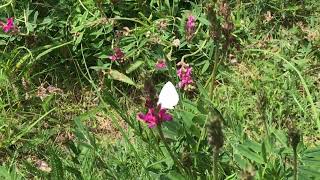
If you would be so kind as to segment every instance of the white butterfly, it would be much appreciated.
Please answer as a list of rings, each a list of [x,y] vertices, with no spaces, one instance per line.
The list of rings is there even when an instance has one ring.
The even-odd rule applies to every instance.
[[[161,104],[161,108],[169,109],[173,109],[178,103],[179,99],[179,96],[174,85],[169,81],[162,87],[159,97],[158,103],[157,103],[158,105]]]

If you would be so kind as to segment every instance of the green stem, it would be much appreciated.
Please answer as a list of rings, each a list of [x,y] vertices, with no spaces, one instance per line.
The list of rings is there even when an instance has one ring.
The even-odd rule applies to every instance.
[[[219,154],[219,150],[215,149],[213,151],[213,176],[214,180],[218,180],[219,177],[218,176],[219,172],[218,174],[218,166]]]
[[[207,42],[207,38],[206,41],[205,39],[201,45],[198,50],[190,54],[185,54],[187,55],[182,56],[181,61],[184,61],[185,58],[196,55],[196,54],[202,50]]]
[[[211,76],[211,81],[210,96],[209,96],[211,100],[213,97],[214,92],[213,94],[213,92],[215,88],[215,84],[217,72],[218,68],[220,64],[220,59],[218,59],[219,57],[219,51],[218,47],[216,47],[214,57],[214,65],[213,70]]]
[[[269,132],[267,123],[265,117],[263,117],[263,120],[266,132],[267,136],[269,135]]]
[[[265,105],[262,105],[262,106],[258,108],[258,110],[259,108],[260,118],[263,123],[267,137],[269,134],[268,124],[267,122]],[[262,100],[261,100],[259,101],[264,101]]]
[[[159,146],[158,142],[157,145],[158,145],[157,147],[154,143],[150,143],[153,149],[157,152],[163,156],[164,156],[164,154],[160,147]],[[154,141],[157,141],[157,139],[154,133],[151,129],[149,129],[150,133],[148,134],[151,134]]]
[[[169,155],[170,155],[172,159],[175,163],[179,169],[181,173],[184,173],[185,172],[183,168],[183,166],[176,156],[173,154],[166,141],[164,137],[161,125],[160,123],[157,127],[160,137],[163,142],[165,147],[169,153]]]
[[[79,0],[78,1],[80,4],[85,10],[86,11],[91,15],[94,16],[94,14],[86,8],[86,6],[81,2],[83,1]]]
[[[297,171],[298,173],[297,164],[297,152],[296,148],[293,149],[294,157],[293,167],[294,165],[293,169],[294,167],[294,180],[297,180],[298,179],[297,174],[298,174]]]
[[[269,133],[267,121],[265,114],[265,111],[261,112],[263,113],[262,116],[262,118],[264,125],[267,136],[269,135]]]
[[[3,5],[0,5],[0,9],[10,5],[12,2],[12,0],[7,3]]]

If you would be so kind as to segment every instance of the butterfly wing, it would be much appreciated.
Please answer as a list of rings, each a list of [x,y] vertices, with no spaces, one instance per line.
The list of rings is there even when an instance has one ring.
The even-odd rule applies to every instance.
[[[161,107],[167,109],[173,109],[177,104],[179,100],[179,96],[174,85],[169,81],[163,86],[163,87],[159,95],[158,105],[161,104]]]

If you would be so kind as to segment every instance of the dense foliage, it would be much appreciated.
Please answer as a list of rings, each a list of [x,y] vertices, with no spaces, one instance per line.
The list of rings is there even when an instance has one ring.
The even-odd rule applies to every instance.
[[[316,0],[253,0],[201,0],[197,1],[181,0],[148,0],[1,0],[0,6],[0,179],[297,179],[319,179],[320,169],[320,121],[319,117],[320,103],[320,2]],[[175,100],[171,93],[158,97],[162,88],[169,81],[174,84],[179,96],[178,104],[174,107],[169,104]]]

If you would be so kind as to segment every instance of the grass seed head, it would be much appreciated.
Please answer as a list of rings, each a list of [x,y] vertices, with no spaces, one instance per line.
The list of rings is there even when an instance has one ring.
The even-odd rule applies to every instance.
[[[212,118],[209,123],[207,127],[208,127],[208,139],[209,143],[212,147],[214,150],[218,150],[223,147],[224,141],[224,135],[222,129],[221,121],[218,116],[214,115],[213,114]]]

